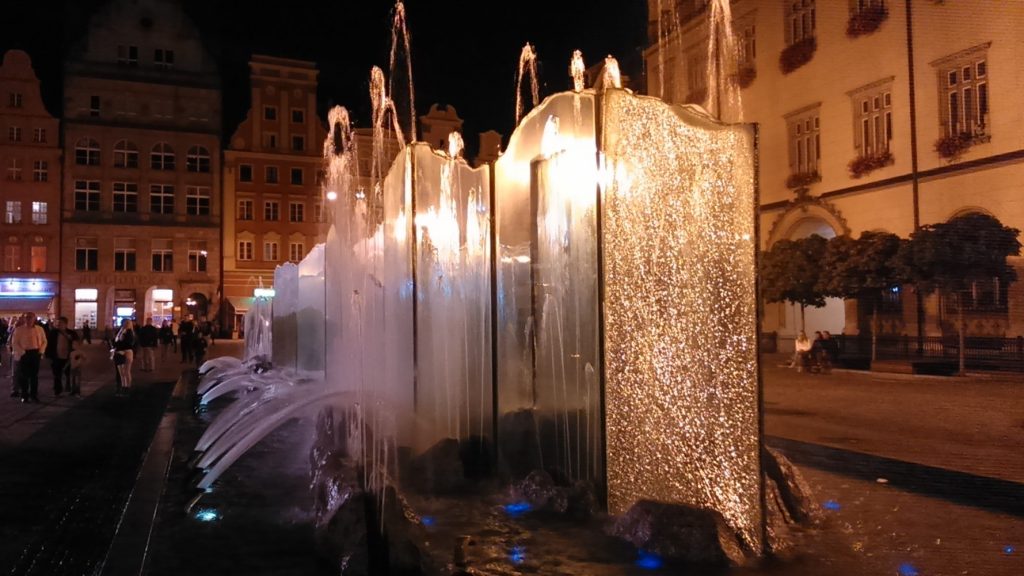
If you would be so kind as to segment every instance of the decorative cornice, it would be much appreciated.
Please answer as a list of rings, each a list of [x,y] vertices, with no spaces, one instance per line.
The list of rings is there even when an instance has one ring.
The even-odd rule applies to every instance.
[[[768,236],[769,241],[776,239],[781,224],[792,214],[798,212],[805,214],[816,208],[823,211],[832,217],[842,229],[837,231],[840,235],[849,233],[849,225],[839,209],[831,202],[818,196],[811,195],[808,188],[803,187],[795,190],[795,198],[779,206],[783,210],[773,223]]]

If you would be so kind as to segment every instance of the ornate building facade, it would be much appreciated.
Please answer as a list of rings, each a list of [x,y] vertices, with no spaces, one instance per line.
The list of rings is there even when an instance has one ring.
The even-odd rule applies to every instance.
[[[837,2],[817,0],[733,0],[729,5],[736,56],[710,75],[708,63],[718,57],[709,48],[709,21],[717,11],[708,0],[648,0],[650,45],[645,53],[649,93],[677,103],[722,104],[725,119],[755,122],[759,126],[760,214],[762,249],[781,239],[888,231],[905,238],[920,226],[943,222],[963,213],[980,212],[997,217],[1004,225],[1024,230],[1024,110],[1022,54],[1019,29],[1024,23],[1024,4],[863,0]],[[970,335],[1006,337],[1024,336],[1024,281],[1006,285],[978,283],[965,304]],[[922,325],[914,291],[895,287],[885,308],[881,333],[940,336],[955,332],[955,312],[933,295],[924,299]],[[831,300],[823,309],[808,309],[807,329],[857,334],[868,327],[854,301]],[[784,304],[767,304],[762,330],[779,332],[784,342],[800,329],[799,310]],[[723,88],[731,78],[740,88],[736,99]],[[1010,258],[1017,271],[1024,274],[1024,258]]]
[[[64,144],[62,292],[61,312],[80,326],[85,322],[101,327],[127,317],[152,317],[156,323],[192,313],[198,318],[215,318],[219,304],[221,230],[220,172],[221,94],[218,70],[203,46],[198,32],[176,2],[165,0],[113,0],[91,19],[87,34],[66,60],[64,86]]]

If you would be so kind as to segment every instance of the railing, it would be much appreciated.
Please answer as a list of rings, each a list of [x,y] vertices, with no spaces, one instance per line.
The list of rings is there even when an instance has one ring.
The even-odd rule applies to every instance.
[[[914,336],[878,336],[876,344],[876,356],[878,360],[935,361],[955,361],[959,360],[960,346],[958,334],[942,336],[918,338]],[[1024,370],[1024,337],[1008,338],[995,337],[967,336],[964,343],[965,361],[968,366],[977,369]],[[840,335],[832,337],[837,340],[840,357],[855,357],[870,358],[872,348],[871,335]]]

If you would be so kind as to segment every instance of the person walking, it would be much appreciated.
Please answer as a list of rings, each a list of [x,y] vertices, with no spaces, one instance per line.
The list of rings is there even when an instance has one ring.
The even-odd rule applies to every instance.
[[[42,353],[47,347],[47,338],[44,330],[38,325],[34,314],[30,312],[23,315],[21,325],[16,328],[12,336],[12,347],[18,358],[18,366],[17,370],[22,403],[34,402],[38,403],[38,375]]]
[[[194,318],[192,314],[188,314],[186,318],[179,324],[178,334],[179,338],[179,342],[182,358],[181,363],[190,363],[193,359],[194,346],[193,343],[193,337],[196,331],[196,327],[194,322]]]
[[[158,331],[158,338],[161,345],[161,359],[165,361],[173,345],[174,335],[170,323],[166,320],[164,320],[161,325]]]
[[[152,372],[155,368],[155,353],[158,342],[159,331],[153,324],[151,317],[147,317],[145,325],[138,330],[138,343],[141,349],[142,362],[142,366],[141,370],[145,372]]]
[[[53,389],[55,397],[59,397],[64,391],[63,383],[72,347],[71,345],[77,338],[76,334],[67,327],[68,321],[66,317],[60,317],[54,325],[48,336],[46,356],[50,361],[53,378]]]
[[[132,376],[131,371],[134,358],[134,350],[137,340],[133,322],[129,319],[125,319],[122,324],[120,329],[114,340],[114,363],[117,368],[119,378],[121,386],[121,390],[126,391],[130,390],[132,386]]]
[[[21,376],[19,369],[20,352],[16,352],[13,345],[13,332],[20,326],[24,324],[24,316],[18,316],[12,317],[9,323],[9,332],[5,339],[7,348],[9,353],[11,368],[11,381],[12,389],[11,396],[16,398],[21,396],[21,386],[20,382]]]
[[[91,344],[91,335],[92,331],[88,321],[84,321],[82,329],[82,338],[85,344]]]
[[[82,372],[87,358],[82,349],[82,344],[76,340],[71,342],[72,349],[69,358],[68,382],[69,388],[69,394],[77,398],[81,398],[81,388]]]

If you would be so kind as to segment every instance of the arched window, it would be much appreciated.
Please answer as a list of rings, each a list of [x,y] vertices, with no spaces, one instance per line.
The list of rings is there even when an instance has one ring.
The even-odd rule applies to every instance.
[[[139,154],[137,146],[133,142],[126,140],[121,140],[115,144],[114,151],[114,166],[120,168],[138,168],[138,160]]]
[[[164,142],[159,142],[151,149],[151,168],[155,170],[175,170],[175,156],[173,148],[168,144]]]
[[[206,173],[210,172],[210,156],[209,152],[205,147],[197,146],[193,146],[188,150],[187,159],[187,170],[190,172],[199,172]]]
[[[98,143],[90,138],[82,138],[76,143],[75,150],[75,161],[77,165],[81,165],[98,166],[100,162],[100,148]]]

